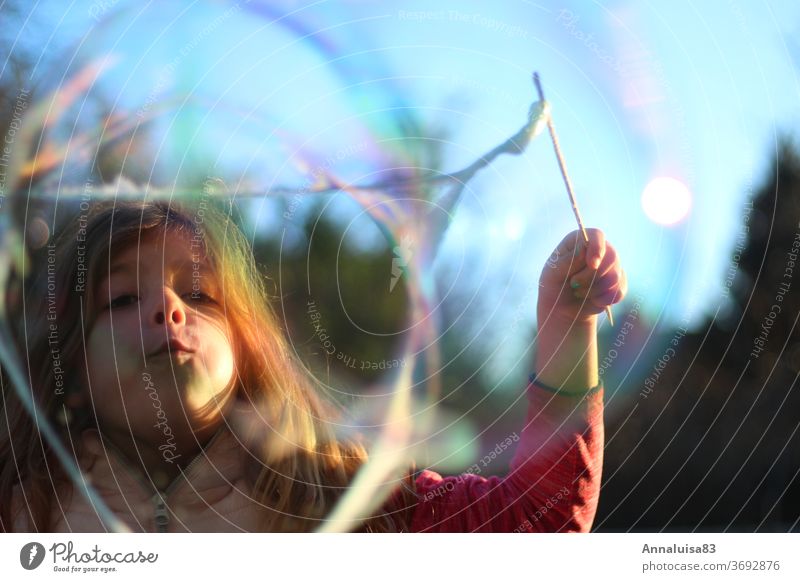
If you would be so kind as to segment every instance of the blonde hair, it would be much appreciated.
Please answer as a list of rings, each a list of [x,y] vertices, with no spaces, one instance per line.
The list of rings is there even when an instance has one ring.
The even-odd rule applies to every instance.
[[[75,216],[50,245],[33,252],[34,274],[31,280],[10,282],[11,313],[26,314],[12,321],[17,349],[27,364],[34,397],[43,413],[56,423],[80,382],[80,370],[68,367],[74,362],[85,362],[81,330],[91,330],[97,301],[95,285],[110,256],[141,239],[149,230],[166,229],[200,236],[207,258],[218,279],[231,336],[239,339],[235,348],[238,397],[258,406],[274,433],[257,447],[257,461],[250,457],[246,473],[251,485],[254,499],[266,508],[263,531],[313,531],[347,489],[356,471],[367,459],[366,449],[358,438],[338,438],[332,426],[344,413],[334,400],[320,394],[296,356],[279,325],[249,243],[228,213],[216,202],[108,201],[91,203],[83,213]],[[30,530],[48,531],[51,526],[52,498],[72,486],[61,467],[2,373],[4,413],[0,417],[0,530],[13,531],[10,502],[15,484],[24,487]],[[366,520],[359,531],[401,531],[409,529],[411,513],[417,500],[411,469],[384,506],[385,511]],[[96,421],[86,411],[59,425],[63,442],[78,442],[78,434]],[[49,361],[48,324],[57,322],[63,377],[57,378],[53,366],[40,364]],[[54,291],[55,304],[47,304],[48,291]],[[290,443],[290,447],[268,446],[277,442]]]

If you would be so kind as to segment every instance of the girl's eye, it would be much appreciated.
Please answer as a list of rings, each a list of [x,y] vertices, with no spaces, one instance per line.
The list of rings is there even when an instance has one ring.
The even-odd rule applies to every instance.
[[[120,295],[109,303],[108,308],[113,309],[130,305],[134,302],[138,300],[138,297],[134,295]]]
[[[121,295],[112,300],[107,307],[107,309],[116,309],[125,307],[133,304],[139,299],[137,296],[128,294],[129,295]],[[185,293],[183,297],[192,301],[196,301],[201,303],[216,304],[216,300],[212,297],[205,293],[198,292]]]

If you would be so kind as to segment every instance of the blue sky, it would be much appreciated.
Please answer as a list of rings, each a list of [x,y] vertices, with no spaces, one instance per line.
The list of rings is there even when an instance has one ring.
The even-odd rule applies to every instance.
[[[530,68],[541,71],[553,108],[554,118],[586,223],[603,228],[625,258],[633,292],[646,290],[651,314],[662,312],[672,322],[683,320],[692,305],[698,312],[712,310],[717,303],[747,195],[764,179],[769,154],[780,131],[793,132],[800,121],[796,64],[790,39],[800,20],[788,3],[680,2],[661,3],[623,2],[592,3],[565,2],[553,8],[511,1],[490,7],[485,3],[461,3],[408,27],[413,10],[425,10],[425,3],[406,8],[405,20],[398,13],[384,21],[378,35],[385,44],[440,44],[445,48],[425,50],[431,58],[407,58],[418,51],[408,48],[398,49],[392,66],[398,71],[454,77],[472,101],[471,114],[479,121],[464,125],[452,141],[485,150],[499,136],[486,127],[513,128],[532,89],[525,74]],[[500,225],[504,207],[509,214],[524,216],[528,229],[520,242],[540,258],[574,224],[549,144],[540,139],[523,162],[503,165],[504,186],[488,177],[480,183],[488,197],[493,189],[520,188],[496,211]],[[692,210],[684,222],[669,227],[656,224],[643,213],[640,202],[642,191],[651,178],[664,175],[681,179],[692,192]],[[491,19],[508,25],[508,35],[488,28]],[[441,96],[442,83],[429,92],[432,101]],[[523,27],[514,35],[512,26]]]
[[[668,324],[697,319],[717,308],[747,195],[764,180],[770,153],[780,132],[795,133],[800,121],[797,36],[800,18],[789,2],[541,2],[371,2],[353,0],[333,2],[229,2],[167,3],[41,2],[24,41],[60,54],[59,65],[66,66],[69,51],[85,59],[114,52],[122,60],[105,79],[107,95],[130,109],[150,98],[185,92],[201,97],[201,104],[174,118],[160,145],[170,162],[187,163],[186,151],[211,156],[267,183],[296,182],[299,175],[269,127],[283,129],[320,157],[346,147],[358,148],[336,167],[345,177],[373,176],[408,159],[391,119],[403,107],[424,131],[447,128],[442,169],[455,171],[512,134],[522,125],[535,95],[529,73],[540,71],[586,224],[602,228],[624,258],[633,295],[645,296],[648,318]],[[443,276],[457,271],[457,287],[477,292],[489,307],[523,294],[555,244],[575,225],[547,134],[539,137],[522,157],[501,159],[471,182],[436,265]],[[691,193],[691,209],[685,220],[671,226],[660,225],[645,214],[640,201],[646,184],[660,175],[683,181]],[[277,206],[266,204],[258,218],[262,229],[288,230]],[[353,244],[369,247],[380,241],[377,229],[353,229]],[[355,207],[342,200],[339,213],[351,217]]]

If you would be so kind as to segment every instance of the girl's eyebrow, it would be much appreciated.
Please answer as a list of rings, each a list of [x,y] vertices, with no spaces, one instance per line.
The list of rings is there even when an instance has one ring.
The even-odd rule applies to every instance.
[[[131,261],[119,262],[121,261],[117,261],[112,264],[107,274],[109,276],[119,272],[126,271],[130,270]]]
[[[122,272],[129,273],[136,264],[136,260],[130,260],[122,261],[118,260],[111,264],[110,270],[106,272],[100,282],[103,283],[108,281],[112,275]],[[167,269],[171,268],[175,269],[180,268],[186,268],[186,265],[193,269],[193,261],[188,261],[184,259],[176,259],[166,265]],[[207,259],[201,259],[200,264],[207,268],[208,264]],[[142,267],[146,270],[149,268],[145,265]]]
[[[98,284],[101,285],[108,283],[112,276],[113,275],[122,272],[130,272],[131,261],[115,261],[110,267],[108,271],[101,272],[99,277]]]

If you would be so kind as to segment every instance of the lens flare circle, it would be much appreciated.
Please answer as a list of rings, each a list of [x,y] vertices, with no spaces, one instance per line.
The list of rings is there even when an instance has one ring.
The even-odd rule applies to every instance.
[[[677,224],[685,219],[691,210],[692,200],[691,192],[683,182],[671,177],[657,177],[649,182],[642,193],[641,202],[643,210],[649,219],[660,225],[671,226]]]

